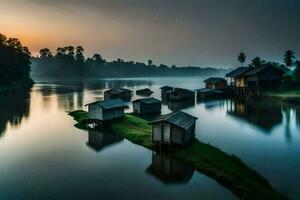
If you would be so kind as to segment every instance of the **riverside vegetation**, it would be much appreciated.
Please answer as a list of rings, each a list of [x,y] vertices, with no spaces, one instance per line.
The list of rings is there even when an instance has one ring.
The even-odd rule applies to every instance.
[[[244,164],[240,159],[233,155],[229,155],[219,149],[195,139],[190,145],[183,147],[179,147],[171,151],[171,155],[188,164],[196,170],[214,179],[219,183],[231,190],[231,191],[242,199],[254,199],[258,200],[269,199],[286,199],[286,197],[281,194],[271,186],[269,182],[256,172]],[[151,138],[151,127],[146,120],[140,118],[131,114],[126,114],[124,119],[117,120],[110,123],[108,127],[113,133],[117,134],[136,144],[143,146],[151,150],[155,150]],[[83,129],[88,129],[87,123],[88,119],[88,113],[85,111],[79,110],[68,113],[77,121],[76,127]]]

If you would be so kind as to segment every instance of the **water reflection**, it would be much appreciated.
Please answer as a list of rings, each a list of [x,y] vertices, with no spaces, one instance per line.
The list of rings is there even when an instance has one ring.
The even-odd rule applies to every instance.
[[[105,133],[94,129],[89,129],[88,132],[88,140],[86,144],[91,148],[96,151],[98,152],[104,148],[114,144],[118,143],[123,140],[120,136],[113,134],[109,133]]]
[[[227,107],[227,113],[232,116],[245,120],[263,130],[264,133],[270,133],[271,129],[275,126],[281,123],[283,119],[282,117],[281,106],[276,104],[271,104],[265,101],[248,101],[234,100],[230,100],[226,102],[227,104],[226,109]]]
[[[180,101],[173,101],[164,99],[162,102],[163,105],[167,105],[169,110],[174,111],[178,111],[184,109],[190,108],[195,106],[195,100],[193,99],[186,100]]]
[[[20,125],[24,119],[28,117],[30,108],[29,103],[30,95],[30,91],[14,91],[16,92],[11,92],[1,93],[0,100],[0,111],[1,109],[0,118],[0,136],[4,133],[6,129],[8,124],[13,127],[16,127]]]
[[[152,156],[152,161],[151,165],[147,168],[146,172],[165,184],[185,184],[189,182],[189,181],[192,177],[194,173],[193,169],[187,165],[171,157],[171,155],[157,153],[153,151]]]

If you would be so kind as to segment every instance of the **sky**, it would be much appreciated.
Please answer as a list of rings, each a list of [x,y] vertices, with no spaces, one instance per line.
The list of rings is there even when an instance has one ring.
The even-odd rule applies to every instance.
[[[268,60],[281,62],[284,52],[289,49],[293,50],[300,59],[300,0],[294,0],[64,0],[0,0],[0,33],[4,34],[9,37],[17,37],[36,55],[41,48],[48,47],[54,52],[58,46],[75,45],[82,45],[85,49],[87,56],[98,53],[108,60],[120,58],[127,60],[145,62],[149,59],[153,60],[154,64],[164,64],[180,66],[193,66],[227,68],[238,66],[237,57],[238,53],[242,51],[246,53],[248,63],[256,55]]]

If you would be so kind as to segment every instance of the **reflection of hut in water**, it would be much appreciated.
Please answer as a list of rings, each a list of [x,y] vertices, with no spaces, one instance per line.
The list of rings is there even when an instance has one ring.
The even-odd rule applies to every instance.
[[[164,86],[160,88],[161,90],[161,96],[162,98],[166,98],[171,91],[173,91],[174,88],[169,86]]]
[[[189,166],[167,155],[159,154],[154,152],[152,155],[152,161],[151,165],[147,168],[146,172],[159,180],[165,184],[183,184],[188,182],[192,177],[194,173],[194,169]]]
[[[196,106],[195,105],[195,100],[193,99],[189,99],[187,100],[179,101],[175,101],[167,100],[166,103],[168,107],[171,111],[177,111],[188,108]]]
[[[153,121],[149,123],[152,124],[152,142],[157,145],[160,144],[165,144],[169,145],[173,144],[182,145],[186,145],[190,143],[195,136],[195,123],[197,119],[197,118],[184,112],[181,111],[175,112],[166,115],[162,115]]]
[[[197,99],[215,98],[217,98],[223,96],[223,92],[218,90],[212,89],[202,88],[204,89],[197,89],[196,91],[197,95]]]
[[[93,120],[106,121],[121,118],[125,117],[124,116],[124,109],[128,107],[124,101],[120,99],[111,99],[113,100],[98,101],[85,105],[88,106],[89,118],[89,119]]]
[[[175,88],[175,89],[171,91],[168,95],[168,98],[171,100],[181,100],[194,99],[195,97],[195,92],[187,89],[181,88]]]
[[[134,113],[139,114],[156,114],[161,112],[161,101],[157,99],[150,97],[151,98],[146,98],[134,100],[132,103],[133,103],[133,109]]]
[[[96,151],[99,151],[104,148],[117,143],[123,140],[120,136],[113,134],[108,133],[104,133],[94,129],[89,129],[87,145]]]
[[[281,123],[282,121],[282,116],[281,107],[280,105],[272,104],[268,104],[268,102],[262,101],[235,101],[231,100],[227,106],[227,113],[233,116],[237,117],[255,125],[260,128],[264,130],[269,131],[275,126]]]
[[[145,88],[145,89],[136,90],[136,94],[142,96],[149,96],[154,92],[149,89],[150,88]]]
[[[132,96],[132,90],[131,90],[124,88],[114,88],[109,90],[108,90],[104,92],[104,100],[117,99],[121,99],[125,101],[130,101],[130,100]]]

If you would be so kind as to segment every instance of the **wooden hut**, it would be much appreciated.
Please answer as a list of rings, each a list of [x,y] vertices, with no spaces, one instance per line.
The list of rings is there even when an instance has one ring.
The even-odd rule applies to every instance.
[[[114,89],[110,89],[104,92],[104,100],[117,99],[121,99],[125,101],[130,101],[130,100],[132,96],[132,92],[133,94],[132,90],[131,90],[124,88],[112,88]]]
[[[124,117],[124,109],[128,107],[124,101],[120,99],[114,99],[110,100],[99,101],[85,105],[88,106],[89,118],[90,119],[92,120],[105,121],[116,119]]]
[[[164,86],[160,88],[161,90],[161,97],[163,98],[167,98],[168,94],[172,91],[173,91],[174,88],[169,86]]]
[[[169,185],[170,184],[187,183],[192,177],[194,173],[194,172],[193,168],[192,168],[186,164],[174,158],[173,158],[169,155],[165,155],[161,153],[159,153],[153,152],[152,157],[152,161],[151,165],[147,168],[146,172],[157,179],[158,180],[165,184]]]
[[[226,74],[226,77],[228,81],[228,84],[234,88],[235,95],[238,96],[242,96],[246,95],[246,80],[244,76],[243,76],[247,71],[251,69],[250,67],[239,67]]]
[[[247,94],[253,93],[258,96],[260,96],[260,93],[265,91],[276,90],[280,89],[281,87],[283,76],[285,73],[285,71],[277,67],[268,65],[264,65],[252,68],[242,75],[246,81]]]
[[[175,88],[175,89],[171,91],[168,95],[168,98],[171,100],[179,100],[194,99],[195,97],[195,92],[191,90],[180,88]]]
[[[223,88],[227,87],[227,81],[223,78],[216,77],[212,77],[210,78],[209,78],[205,80],[204,79],[205,87],[205,88],[210,89],[225,89]]]
[[[181,111],[175,112],[166,115],[162,115],[153,121],[149,123],[152,124],[152,139],[153,143],[157,145],[160,144],[165,144],[169,145],[173,144],[182,145],[186,145],[190,143],[194,137],[195,135],[195,123],[197,119],[197,118],[184,112]]]
[[[146,98],[134,100],[132,103],[133,103],[133,109],[134,113],[139,114],[156,114],[161,112],[161,101],[157,99],[150,97],[151,98]]]
[[[98,152],[99,151],[104,148],[117,143],[123,140],[124,139],[119,136],[114,134],[108,133],[104,133],[98,130],[93,129],[89,129],[88,132],[88,140],[86,144],[92,149]]]
[[[136,90],[136,94],[142,96],[149,96],[154,92],[149,89],[150,88],[145,88],[145,89]]]
[[[238,68],[231,72],[226,75],[234,88],[236,96],[260,96],[261,92],[272,90],[280,89],[283,77],[285,71],[281,68],[268,64],[264,64],[257,67],[242,67]]]

